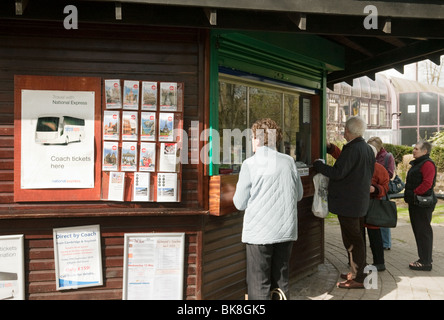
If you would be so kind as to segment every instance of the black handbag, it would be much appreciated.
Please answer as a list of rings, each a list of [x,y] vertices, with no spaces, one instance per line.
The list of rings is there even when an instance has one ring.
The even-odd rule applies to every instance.
[[[397,223],[397,211],[396,202],[388,200],[384,198],[382,199],[370,199],[369,207],[367,213],[365,217],[365,223],[370,225],[379,227],[392,228],[396,227]]]
[[[390,194],[395,194],[399,193],[404,189],[405,185],[404,183],[398,175],[396,175],[394,179],[389,181],[389,189],[387,193]]]
[[[429,196],[420,196],[415,194],[414,199],[414,204],[417,206],[427,208],[432,207],[435,203],[434,199],[433,194]]]

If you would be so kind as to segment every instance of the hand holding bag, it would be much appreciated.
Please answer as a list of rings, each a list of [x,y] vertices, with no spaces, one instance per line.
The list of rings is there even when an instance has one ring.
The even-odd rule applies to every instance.
[[[379,227],[392,228],[396,227],[397,223],[397,210],[396,203],[385,198],[381,199],[370,199],[369,207],[365,219],[365,223],[371,225]]]

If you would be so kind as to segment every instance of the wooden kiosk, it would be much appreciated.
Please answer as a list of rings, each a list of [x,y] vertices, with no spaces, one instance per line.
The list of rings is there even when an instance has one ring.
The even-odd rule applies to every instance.
[[[182,299],[243,299],[246,291],[244,246],[240,240],[244,213],[235,211],[231,201],[237,179],[235,168],[225,168],[214,161],[214,132],[225,128],[218,107],[221,95],[220,86],[224,84],[246,86],[252,92],[263,92],[270,89],[256,85],[272,81],[272,91],[291,95],[291,103],[298,106],[291,124],[286,124],[289,135],[289,147],[296,160],[308,165],[303,169],[304,198],[299,204],[299,238],[293,247],[292,276],[300,276],[313,270],[324,261],[324,244],[323,221],[313,216],[311,209],[313,193],[311,161],[321,156],[323,131],[325,127],[324,110],[327,71],[343,67],[340,47],[320,38],[304,36],[298,39],[307,46],[315,45],[331,53],[315,59],[286,45],[290,38],[282,33],[278,42],[268,40],[266,34],[178,27],[155,27],[137,23],[133,25],[115,23],[83,22],[78,30],[65,30],[61,19],[41,21],[20,18],[0,19],[0,67],[0,114],[0,235],[24,235],[25,298],[34,300],[61,299],[122,299],[124,272],[125,236],[129,234],[151,234],[184,233],[183,290]],[[100,243],[101,285],[57,290],[54,230],[95,225],[100,227]],[[80,108],[83,104],[58,104],[52,101],[81,97],[84,92],[93,93],[94,97],[86,106],[89,110],[86,118],[91,135],[74,142],[66,140],[56,147],[49,142],[35,142],[36,134],[22,128],[35,128],[39,114],[57,110],[67,113]],[[121,92],[122,106],[118,109],[108,108],[106,86],[108,80],[118,80],[123,92],[126,81],[136,81],[140,93],[144,82],[156,82],[159,100],[154,110],[143,110],[141,99],[133,110],[123,108],[125,93]],[[161,113],[174,113],[173,127],[183,134],[170,141],[158,140]],[[177,109],[162,110],[160,86],[165,83],[176,83]],[[158,167],[167,143],[175,144],[176,159],[180,151],[181,163],[166,171]],[[141,118],[151,111],[157,119],[157,137],[152,140],[143,139]],[[150,194],[143,202],[135,196],[138,173],[150,173]],[[124,186],[122,199],[110,199],[109,195],[113,172],[123,172]],[[122,137],[126,111],[135,113],[138,132],[133,140]],[[114,109],[120,118],[120,135],[113,140],[107,136],[112,130],[108,120]],[[54,149],[73,151],[85,141],[93,155],[71,154],[61,155],[48,153]],[[69,182],[83,181],[75,188],[59,185],[61,178],[51,177],[52,171],[67,170]],[[141,162],[141,148],[151,142],[157,156],[148,162]],[[160,175],[173,172],[176,177],[174,187],[162,190]],[[105,159],[107,142],[116,142],[119,153],[115,160]],[[296,155],[296,141],[303,141],[306,155]],[[75,156],[86,160],[78,170],[71,167]],[[75,130],[67,126],[56,134],[66,139],[66,130]],[[116,171],[106,169],[104,163],[112,164],[117,161]],[[50,171],[51,161],[65,167]],[[48,160],[29,165],[39,155]],[[249,121],[253,119],[256,106],[251,106]],[[132,146],[134,153],[122,151],[126,145]],[[201,154],[211,155],[209,162],[202,161]],[[155,160],[156,164],[152,171],[145,170]],[[53,95],[45,105],[48,92]],[[138,162],[131,162],[136,155]]]

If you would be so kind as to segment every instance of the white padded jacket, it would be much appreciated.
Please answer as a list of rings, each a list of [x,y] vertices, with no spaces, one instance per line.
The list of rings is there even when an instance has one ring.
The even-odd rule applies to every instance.
[[[245,210],[242,234],[242,242],[252,244],[270,244],[298,240],[297,202],[301,200],[303,195],[303,187],[293,158],[287,155],[265,146],[258,148],[255,154],[243,162],[240,172],[233,201],[238,210]]]

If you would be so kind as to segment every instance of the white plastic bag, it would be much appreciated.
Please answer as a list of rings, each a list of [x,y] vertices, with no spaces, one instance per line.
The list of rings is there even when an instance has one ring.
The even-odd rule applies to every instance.
[[[328,199],[327,201],[328,193],[328,188],[329,178],[320,173],[318,173],[313,177],[314,189],[315,187],[312,207],[312,211],[315,216],[320,218],[324,218],[329,214],[328,207]]]

